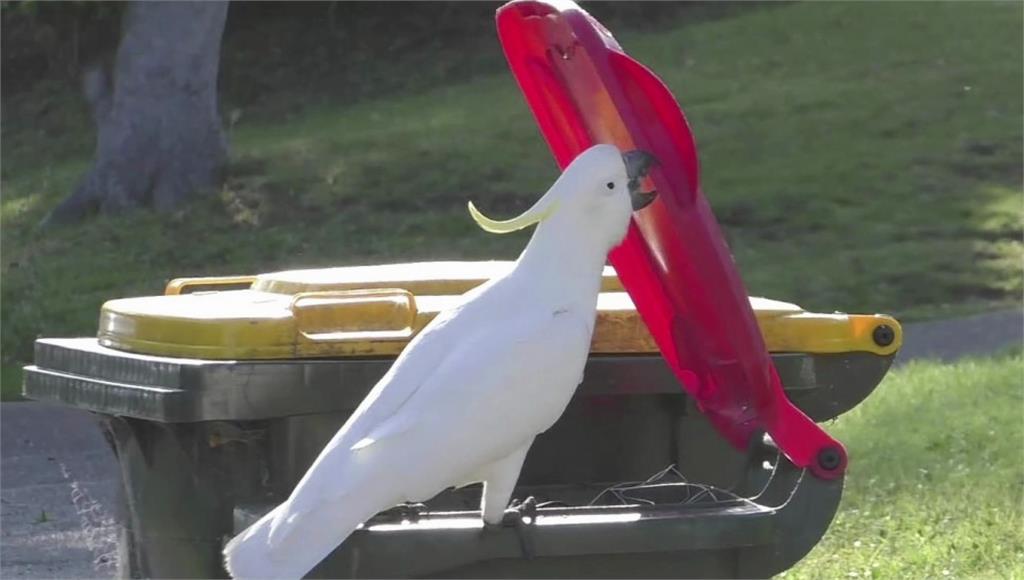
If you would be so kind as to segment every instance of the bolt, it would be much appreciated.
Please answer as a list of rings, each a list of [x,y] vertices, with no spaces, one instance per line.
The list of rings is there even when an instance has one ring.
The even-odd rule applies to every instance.
[[[833,447],[826,447],[819,452],[817,459],[819,466],[826,471],[831,471],[837,469],[841,463],[841,455],[837,449]]]
[[[877,345],[883,347],[891,345],[895,339],[895,332],[888,324],[882,324],[875,328],[872,334],[872,338]]]

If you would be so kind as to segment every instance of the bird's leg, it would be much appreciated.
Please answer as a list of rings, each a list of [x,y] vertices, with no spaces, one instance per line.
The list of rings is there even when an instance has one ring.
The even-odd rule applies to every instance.
[[[536,554],[533,535],[533,525],[536,521],[537,513],[537,501],[532,495],[521,502],[513,501],[512,505],[505,511],[501,525],[513,528],[520,545],[523,557],[531,560]]]
[[[502,524],[505,516],[505,510],[508,505],[528,450],[532,440],[528,444],[488,467],[484,473],[484,482],[481,505],[481,512],[485,524],[494,526]]]
[[[524,558],[531,559],[535,552],[531,534],[524,518],[530,516],[532,522],[536,516],[536,501],[531,497],[520,503],[515,503],[506,510],[531,442],[527,445],[489,467],[485,472],[486,476],[482,498],[481,510],[485,525],[485,533],[488,529],[492,533],[507,525],[515,530]]]

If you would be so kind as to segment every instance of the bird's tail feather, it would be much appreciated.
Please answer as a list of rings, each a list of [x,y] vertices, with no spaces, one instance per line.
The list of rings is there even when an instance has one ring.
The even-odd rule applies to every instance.
[[[233,579],[277,579],[302,578],[339,545],[366,519],[375,513],[365,514],[358,511],[347,513],[339,505],[329,506],[302,515],[295,533],[280,543],[272,546],[269,540],[272,523],[279,510],[285,507],[287,503],[277,507],[230,541],[223,550],[225,567]]]
[[[225,567],[231,577],[251,579],[262,578],[271,578],[275,576],[275,563],[271,558],[268,541],[271,522],[277,508],[266,515],[257,522],[233,538],[223,549]]]

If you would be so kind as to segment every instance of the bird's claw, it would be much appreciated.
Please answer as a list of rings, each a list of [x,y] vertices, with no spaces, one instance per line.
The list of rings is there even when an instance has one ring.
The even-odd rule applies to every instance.
[[[523,557],[528,560],[534,558],[535,550],[532,525],[536,523],[538,505],[536,500],[532,495],[521,502],[514,501],[505,512],[503,520],[503,525],[509,525],[514,528],[519,542]]]
[[[524,558],[530,559],[534,558],[535,551],[531,525],[536,521],[537,501],[531,496],[520,502],[514,500],[504,513],[500,523],[489,523],[484,520],[484,534],[491,534],[500,532],[506,528],[512,528],[518,539]]]
[[[532,496],[528,496],[524,501],[513,500],[510,506],[504,513],[502,525],[507,526],[515,526],[521,524],[528,524],[535,521],[537,512],[537,500]],[[526,518],[529,518],[528,522]]]

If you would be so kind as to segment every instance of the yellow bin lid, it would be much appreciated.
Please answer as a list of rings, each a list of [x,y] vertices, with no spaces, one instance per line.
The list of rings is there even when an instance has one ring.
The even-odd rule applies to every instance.
[[[393,356],[440,311],[456,303],[462,293],[511,268],[512,262],[430,262],[288,271],[252,276],[175,279],[167,285],[166,295],[112,300],[102,306],[98,337],[103,346],[146,354],[205,359],[275,359],[323,357]],[[899,323],[885,315],[812,314],[793,304],[760,298],[750,299],[770,352],[832,353],[862,351],[885,355],[898,351],[902,338]],[[657,353],[657,348],[611,267],[605,269],[591,351],[596,354],[626,354]],[[891,344],[878,346],[872,335],[879,325],[888,325],[894,335]]]

